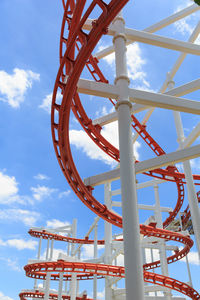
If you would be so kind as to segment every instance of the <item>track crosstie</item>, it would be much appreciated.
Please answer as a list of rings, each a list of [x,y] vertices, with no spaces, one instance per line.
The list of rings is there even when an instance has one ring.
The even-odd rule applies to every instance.
[[[62,171],[69,184],[81,201],[91,210],[106,221],[118,227],[122,228],[122,218],[102,204],[92,195],[92,188],[85,185],[78,172],[74,163],[70,147],[69,132],[69,123],[71,110],[89,137],[106,153],[120,163],[120,157],[119,150],[107,141],[101,134],[101,126],[94,125],[84,109],[79,95],[77,92],[77,83],[85,66],[95,81],[100,82],[109,83],[103,74],[99,67],[97,59],[92,56],[92,52],[101,38],[107,31],[109,25],[126,4],[129,0],[113,0],[105,2],[101,0],[93,0],[90,5],[86,8],[87,0],[62,0],[64,9],[64,13],[61,31],[60,44],[60,65],[55,84],[52,103],[51,120],[53,142],[57,158]],[[106,276],[119,277],[124,278],[124,267],[97,264],[74,262],[59,261],[55,262],[43,262],[25,265],[26,275],[30,277],[45,280],[47,272],[51,272],[51,280],[59,280],[59,272],[77,272],[77,280],[91,279],[96,275],[101,278]],[[174,210],[164,222],[162,227],[166,228],[176,217],[182,206],[184,198],[184,189],[185,177],[183,173],[180,173],[176,167],[172,166],[164,169],[158,169],[146,172],[144,174],[152,177],[174,182],[177,186],[178,196]],[[165,229],[154,228],[150,226],[140,225],[140,233],[145,236],[151,236],[169,241],[175,241],[183,244],[184,248],[178,251],[173,255],[167,258],[168,263],[174,262],[182,258],[187,255],[193,245],[193,241],[189,237],[177,232],[172,232]],[[160,267],[160,260],[144,265],[144,281],[163,286],[182,293],[193,299],[200,299],[200,295],[190,286],[175,279],[158,274],[145,271]],[[132,127],[137,133],[158,157],[166,153],[148,132],[145,126],[140,123],[134,115],[132,115]],[[76,239],[44,231],[30,230],[30,235],[37,238],[50,239],[79,244],[93,244],[94,240],[84,239]],[[92,29],[86,32],[83,28],[89,17],[96,7],[98,7],[99,14],[96,19],[92,24]],[[39,292],[20,293],[21,300],[28,298],[26,297],[39,298],[43,298],[43,294]],[[188,221],[190,214],[189,208],[186,208],[183,223]],[[199,185],[200,175],[193,175],[196,184]],[[63,280],[71,280],[71,275],[65,274]],[[51,294],[49,299],[57,299],[55,294]],[[97,243],[103,245],[105,241],[101,240]],[[114,106],[117,102],[109,99]],[[63,299],[69,299],[68,296],[63,296]],[[63,96],[60,101],[60,94]]]

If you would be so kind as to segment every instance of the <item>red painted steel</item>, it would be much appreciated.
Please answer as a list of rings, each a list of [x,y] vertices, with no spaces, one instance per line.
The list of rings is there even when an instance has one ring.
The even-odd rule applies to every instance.
[[[69,137],[69,124],[70,112],[72,111],[90,138],[104,151],[115,160],[119,161],[119,150],[109,143],[101,134],[101,127],[97,125],[93,125],[91,120],[87,115],[83,107],[79,96],[77,92],[77,83],[85,65],[95,81],[107,83],[108,82],[101,71],[98,65],[98,60],[92,56],[92,52],[102,35],[106,33],[108,26],[128,1],[129,0],[113,0],[105,2],[101,0],[93,0],[87,9],[85,9],[86,0],[62,0],[64,10],[64,14],[61,31],[60,46],[60,65],[53,94],[51,119],[53,143],[59,164],[68,182],[81,201],[94,212],[105,220],[118,227],[122,227],[122,218],[110,210],[94,198],[91,187],[85,186],[75,166],[71,153]],[[26,276],[38,279],[45,279],[47,272],[51,271],[51,280],[59,280],[59,272],[77,272],[77,280],[92,279],[95,274],[100,278],[107,276],[118,277],[124,277],[124,267],[77,262],[69,262],[60,260],[56,262],[43,262],[25,265]],[[178,198],[174,210],[164,222],[164,227],[168,226],[176,216],[182,206],[184,198],[184,174],[180,173],[177,168],[173,166],[162,169],[158,169],[143,173],[147,175],[176,183],[178,192]],[[189,236],[185,236],[179,233],[144,225],[140,225],[140,233],[146,236],[151,236],[164,239],[166,241],[174,241],[184,243],[184,248],[178,251],[173,255],[167,258],[168,263],[174,262],[184,257],[189,252],[193,242]],[[144,265],[144,281],[167,287],[180,292],[192,299],[200,299],[200,295],[190,286],[175,279],[146,271],[160,266],[160,261],[155,262]],[[143,125],[132,114],[132,126],[154,153],[159,156],[166,153],[151,136]],[[94,240],[84,239],[76,239],[45,231],[29,230],[31,236],[68,242],[72,243],[87,244],[93,244]],[[95,21],[92,25],[92,29],[86,33],[83,29],[85,23],[97,5],[100,11]],[[42,293],[37,292],[30,294],[20,293],[21,300],[27,297],[38,298],[43,298]],[[184,221],[191,216],[188,207],[185,211]],[[194,174],[195,184],[199,184],[200,176]],[[64,274],[64,280],[71,280],[71,275]],[[97,243],[103,245],[105,241],[101,240]],[[57,295],[51,295],[52,299],[56,299]],[[68,297],[63,295],[63,299],[71,299]],[[110,100],[115,106],[115,101]],[[58,97],[61,92],[62,98]],[[88,299],[86,298],[76,298],[79,299]]]
[[[31,291],[27,291],[25,292],[21,292],[19,295],[20,299],[22,300],[26,300],[27,298],[38,299],[44,299],[44,294],[43,292],[35,291],[36,292]],[[58,299],[58,295],[56,294],[50,293],[49,295],[49,299],[51,300]],[[86,295],[82,297],[76,297],[76,300],[92,300],[92,299],[87,297],[87,295]],[[64,300],[69,300],[72,298],[69,296],[63,295],[62,298]]]

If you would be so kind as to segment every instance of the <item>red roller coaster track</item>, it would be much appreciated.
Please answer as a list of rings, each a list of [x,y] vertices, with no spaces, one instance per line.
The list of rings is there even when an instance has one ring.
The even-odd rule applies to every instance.
[[[92,56],[92,52],[103,34],[106,34],[108,26],[129,0],[113,0],[105,2],[101,0],[93,0],[86,10],[87,0],[62,0],[64,9],[64,13],[61,31],[60,46],[60,65],[53,94],[51,119],[53,143],[59,164],[69,184],[79,198],[83,203],[100,217],[114,225],[122,228],[122,218],[102,204],[92,195],[92,188],[84,184],[78,172],[74,163],[70,147],[69,134],[69,124],[70,112],[72,111],[89,137],[107,154],[114,159],[119,162],[119,150],[107,141],[101,134],[101,127],[98,125],[93,125],[91,120],[87,115],[82,105],[77,89],[77,84],[85,65],[95,81],[108,83],[98,65],[98,60]],[[59,261],[55,262],[42,262],[25,265],[26,276],[38,279],[45,279],[47,272],[51,272],[51,280],[59,280],[59,272],[77,272],[77,280],[90,279],[95,275],[101,278],[106,276],[119,277],[124,278],[124,268],[117,266],[76,262]],[[182,206],[184,198],[184,174],[179,172],[176,167],[172,166],[165,169],[158,169],[146,172],[143,174],[153,177],[176,183],[178,193],[178,197],[176,205],[173,211],[163,223],[165,229],[174,219],[180,210]],[[184,248],[178,251],[173,255],[167,258],[168,263],[172,263],[186,256],[192,247],[193,243],[189,236],[185,236],[179,233],[144,225],[140,225],[140,233],[147,237],[151,236],[164,239],[166,241],[174,241],[184,243]],[[190,286],[175,279],[146,271],[160,266],[160,260],[144,265],[144,281],[163,286],[182,293],[193,299],[200,299],[200,295]],[[163,155],[165,152],[147,131],[145,126],[140,123],[133,114],[132,116],[132,126],[134,129],[157,156]],[[29,230],[31,236],[68,242],[72,243],[87,244],[93,244],[94,240],[84,239],[76,239],[45,231]],[[83,29],[84,24],[96,7],[97,5],[100,12],[92,26],[92,29],[86,33]],[[28,293],[25,292],[20,294],[21,300],[29,297],[36,298],[43,298],[44,294],[38,291]],[[186,208],[183,223],[187,222],[190,216],[189,208]],[[195,184],[199,185],[200,175],[193,175],[194,180],[196,180]],[[70,280],[71,276],[64,273],[64,280]],[[57,299],[57,294],[50,294],[50,299]],[[63,98],[60,100],[58,96],[61,92]],[[101,245],[105,242],[101,240],[97,243]],[[63,296],[62,299],[71,299],[67,296]],[[115,101],[110,100],[115,106]],[[89,299],[87,298],[75,298],[78,299]]]

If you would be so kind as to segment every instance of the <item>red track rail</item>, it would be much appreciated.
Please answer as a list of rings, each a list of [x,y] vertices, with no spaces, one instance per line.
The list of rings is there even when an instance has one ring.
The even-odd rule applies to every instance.
[[[183,249],[178,251],[173,255],[172,255],[167,258],[168,264],[172,263],[181,259],[187,255],[193,245],[193,241],[188,237],[176,232],[173,232],[156,228],[153,231],[151,226],[140,225],[141,234],[145,236],[154,236],[154,237],[163,239],[166,241],[175,241],[184,244],[184,248]],[[42,237],[43,239],[47,239],[60,241],[73,243],[80,244],[94,244],[94,240],[84,239],[80,239],[69,237],[64,236],[57,234],[51,233],[44,230],[43,231],[33,230],[29,230],[29,234],[33,237],[38,238]],[[160,262],[159,260],[154,262],[146,264],[143,266],[144,270],[148,270],[156,268],[160,266]],[[105,244],[104,240],[98,240],[98,244],[101,245]],[[114,241],[123,241],[120,239],[116,240]]]
[[[76,262],[68,262],[60,260],[56,262],[51,262],[30,264],[25,266],[26,276],[33,278],[41,278],[40,276],[41,272],[55,272],[59,269],[60,272],[64,272],[83,273],[89,272],[95,275],[116,277],[125,278],[125,272],[124,267],[107,265]],[[182,293],[186,295],[192,299],[200,299],[200,295],[192,288],[188,285],[172,278],[157,274],[149,272],[144,272],[144,281],[167,287],[171,289]]]
[[[39,291],[27,291],[25,292],[21,292],[19,295],[20,299],[22,300],[26,300],[27,298],[38,299],[44,299],[44,293]],[[49,299],[51,300],[58,299],[58,295],[56,294],[50,293],[49,295]],[[88,296],[85,296],[81,297],[76,297],[76,300],[92,300],[94,299],[88,298],[86,297]],[[64,300],[69,300],[72,298],[69,296],[63,295],[62,298]]]
[[[89,136],[98,146],[115,160],[119,161],[119,150],[112,146],[101,134],[101,127],[93,125],[91,120],[87,115],[81,103],[79,96],[76,91],[79,78],[85,66],[87,67],[95,81],[108,82],[102,73],[98,66],[98,61],[91,54],[103,34],[105,34],[109,25],[127,2],[129,0],[110,0],[108,4],[101,0],[94,0],[84,12],[86,0],[62,0],[64,8],[64,14],[61,31],[60,52],[60,66],[57,77],[53,94],[51,120],[53,141],[56,154],[59,164],[68,182],[81,201],[94,212],[105,220],[119,227],[122,227],[122,218],[108,209],[93,197],[91,187],[85,186],[75,166],[71,153],[69,137],[69,122],[71,109]],[[91,279],[94,274],[102,278],[101,276],[124,277],[124,267],[74,262],[58,261],[56,262],[44,262],[32,264],[25,266],[26,276],[38,279],[46,279],[46,273],[50,271],[55,273],[51,274],[51,279],[58,280],[59,276],[59,272],[76,272],[79,280],[87,279]],[[173,167],[168,167],[165,169],[158,169],[144,173],[147,175],[176,183],[178,192],[178,197],[176,205],[173,211],[164,223],[165,228],[175,218],[183,203],[184,197],[184,174],[178,172],[177,168]],[[185,256],[193,245],[193,241],[188,237],[181,234],[162,229],[154,228],[150,226],[140,225],[140,232],[145,236],[151,236],[161,238],[167,241],[173,240],[185,244],[184,248],[168,258],[168,263],[171,263]],[[178,291],[193,299],[200,299],[200,295],[196,291],[186,284],[171,278],[157,274],[144,271],[144,280],[156,284]],[[132,126],[156,155],[163,155],[165,152],[150,135],[144,126],[132,115]],[[93,242],[92,240],[80,239],[75,239],[45,232],[29,231],[32,236],[66,241],[72,243],[89,244]],[[97,5],[100,11],[101,11],[93,24],[92,28],[87,34],[83,29],[84,24]],[[152,263],[144,265],[144,269],[152,269],[160,266],[160,260]],[[63,280],[70,280],[72,276],[65,274]],[[200,175],[194,175],[194,180],[200,180]],[[62,95],[61,102],[57,96],[60,91]],[[186,216],[190,213],[187,209]],[[105,241],[99,241],[100,245]],[[115,105],[114,101],[111,102]]]

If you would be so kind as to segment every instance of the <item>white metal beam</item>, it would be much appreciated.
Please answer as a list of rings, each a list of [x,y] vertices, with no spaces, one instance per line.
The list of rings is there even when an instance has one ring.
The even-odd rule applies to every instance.
[[[182,147],[185,148],[191,146],[200,135],[200,121],[197,125],[191,132],[188,136],[189,137],[185,138],[184,142],[182,143]]]
[[[125,33],[127,38],[130,40],[144,43],[159,47],[165,48],[182,52],[190,54],[199,55],[200,55],[200,46],[196,44],[191,43],[173,39],[150,33],[133,29],[127,29]]]
[[[180,86],[175,88],[171,90],[166,92],[165,94],[168,95],[179,97],[183,96],[190,93],[200,89],[200,79],[198,79]],[[108,124],[117,120],[117,112],[112,112],[114,113],[111,113],[101,117],[94,120],[93,121],[93,125],[99,124],[97,125],[103,126]],[[149,106],[145,106],[138,104],[133,104],[131,112],[134,114],[142,111],[149,108]]]
[[[117,121],[118,118],[117,113],[118,112],[113,112],[111,113],[96,119],[92,121],[93,125],[99,124],[97,125],[103,126],[113,122]],[[136,114],[134,113],[138,113],[144,110],[149,108],[149,106],[146,106],[138,104],[133,104],[132,106],[131,113]]]
[[[138,209],[145,210],[150,210],[155,211],[156,207],[151,205],[138,204]],[[173,211],[173,209],[168,207],[161,207],[161,211],[164,212],[168,212],[168,213]],[[112,201],[112,206],[117,207],[121,207],[121,201]]]
[[[180,162],[199,157],[200,155],[200,145],[196,145],[189,148],[184,149],[173,152],[169,154],[162,155],[151,159],[136,163],[135,168],[136,174],[142,173],[151,170],[163,167],[163,166],[167,166],[171,164],[175,164]],[[101,174],[86,178],[84,181],[85,184],[90,186],[94,186],[98,185],[103,184],[108,181],[112,181],[117,180],[120,178],[120,168],[118,168],[111,171],[107,172]]]
[[[128,89],[128,94],[130,101],[135,103],[142,104],[147,106],[163,108],[178,111],[190,113],[195,114],[200,114],[200,102],[182,98],[172,96],[168,94],[161,94],[150,92],[133,89]],[[117,86],[104,83],[100,82],[96,82],[89,80],[84,79],[80,79],[78,83],[78,92],[81,93],[96,96],[107,98],[117,99],[120,92]]]
[[[194,4],[193,5],[182,10],[178,12],[177,12],[170,16],[144,29],[145,32],[153,33],[187,16],[191,14],[200,9],[200,8],[198,5]],[[100,59],[107,56],[108,55],[113,53],[114,52],[114,48],[115,47],[111,46],[100,51],[93,56],[98,57],[96,58]],[[116,29],[113,25],[111,26],[110,26],[107,34],[113,36],[113,35]],[[127,40],[126,44],[128,45],[133,43],[133,41]],[[89,25],[89,21],[87,25],[86,29],[88,30],[92,28],[88,26]]]

